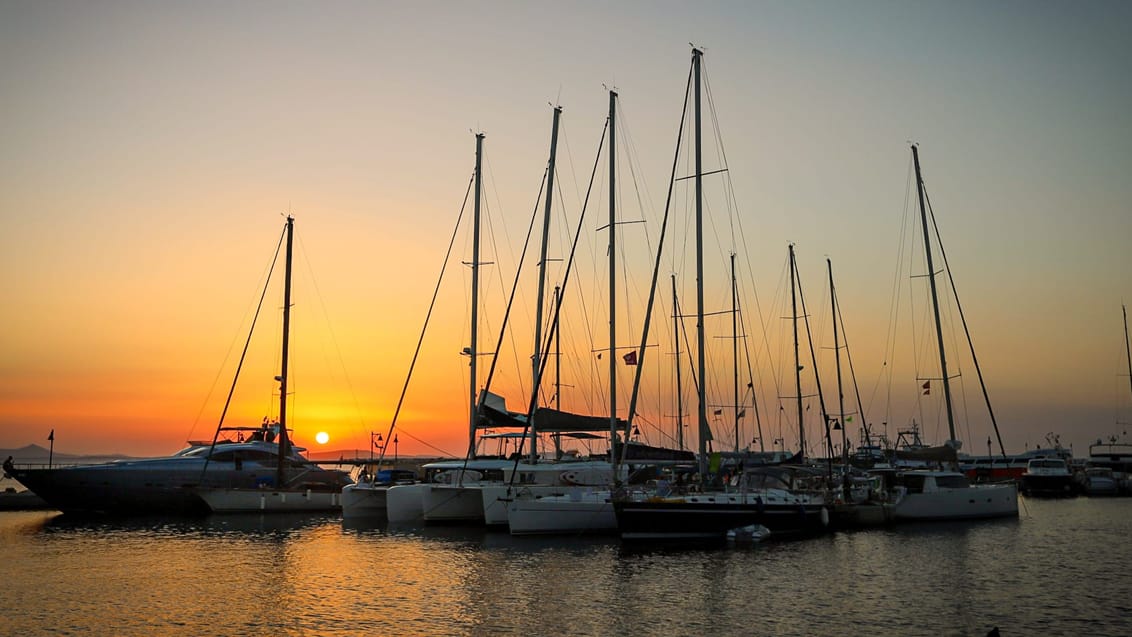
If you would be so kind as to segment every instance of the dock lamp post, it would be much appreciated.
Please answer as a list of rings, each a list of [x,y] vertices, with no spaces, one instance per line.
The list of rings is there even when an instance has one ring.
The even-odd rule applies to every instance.
[[[383,443],[383,436],[379,433],[375,433],[371,432],[371,461],[374,447],[379,451],[379,455],[383,454],[385,446]]]

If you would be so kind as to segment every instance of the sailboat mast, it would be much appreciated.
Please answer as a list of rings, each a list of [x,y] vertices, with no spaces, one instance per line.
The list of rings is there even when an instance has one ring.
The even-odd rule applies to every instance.
[[[554,106],[550,153],[547,171],[547,184],[538,273],[538,283],[533,354],[532,359],[533,370],[532,402],[537,405],[540,388],[540,379],[542,343],[542,330],[546,273],[547,249],[553,196],[556,150],[560,115],[562,111],[561,106]],[[537,432],[532,438],[529,456],[532,462],[536,460],[538,454],[537,443]]]
[[[923,231],[925,252],[935,323],[940,364],[950,439],[956,441],[956,435],[950,387],[950,381],[947,366],[938,298],[938,294],[933,261],[921,170],[918,155],[918,149],[916,145],[912,145],[912,150],[917,183],[917,191]]]
[[[797,410],[797,414],[799,431],[800,451],[803,457],[806,455],[805,432],[804,428],[801,380],[801,370],[799,350],[798,321],[796,283],[796,270],[794,248],[793,244],[789,244],[790,282],[792,306],[792,320],[793,330]]]
[[[610,428],[611,434],[610,443],[611,464],[616,467],[617,457],[615,446],[618,428],[617,424],[616,365],[616,192],[616,164],[615,160],[616,138],[616,105],[617,93],[610,90],[609,97],[609,243],[608,249],[609,263],[609,337],[608,354],[610,393]]]
[[[555,348],[555,408],[561,411],[561,382],[560,363],[561,359],[560,346],[560,332],[559,328],[554,330]],[[559,297],[561,290],[560,286],[556,285],[554,291],[554,304],[557,308],[560,302]]]
[[[286,413],[288,390],[289,340],[291,300],[292,261],[293,251],[293,217],[287,216],[287,231],[282,335],[281,368],[279,379],[280,385],[279,431],[279,455],[276,484],[277,488],[281,488],[284,483],[286,458],[290,455]]]
[[[829,279],[835,355],[838,395],[839,422],[842,433],[842,456],[843,462],[847,462],[848,456],[844,401],[843,384],[840,357],[840,346],[838,326],[838,309],[833,277],[831,260],[827,257],[827,266]]]
[[[476,156],[473,234],[473,253],[472,257],[470,339],[469,353],[470,359],[470,388],[469,437],[468,458],[474,457],[477,410],[477,366],[478,350],[477,338],[480,252],[481,206],[482,176],[482,149],[484,133],[476,133]]]
[[[677,442],[679,450],[684,450],[684,442],[683,431],[684,427],[683,420],[682,379],[680,348],[680,320],[678,300],[676,286],[676,277],[674,273],[671,277],[672,288],[675,354],[677,416]]]
[[[1126,306],[1122,305],[1125,332],[1126,348],[1126,361],[1128,365],[1130,387],[1130,391],[1132,391],[1132,348],[1129,343],[1129,337],[1127,313]]]
[[[555,165],[556,153],[559,125],[559,120],[562,110],[561,106],[555,106],[553,112],[553,119],[549,161],[547,172],[547,183],[538,277],[539,275],[536,311],[533,364],[534,391],[537,396],[539,390],[538,385],[542,346],[542,330],[546,272],[547,251],[554,187]]]
[[[740,408],[738,390],[738,358],[737,309],[737,291],[735,271],[735,255],[733,251],[730,255],[731,266],[732,300],[732,332],[733,354],[733,389],[734,427],[735,431],[734,448],[736,455],[739,451],[739,428]]]
[[[695,159],[695,187],[696,209],[695,221],[696,239],[697,327],[698,422],[699,426],[699,467],[701,479],[705,479],[707,472],[707,444],[710,439],[710,431],[707,418],[706,397],[706,362],[705,345],[703,269],[702,174],[701,89],[701,67],[702,51],[693,48],[694,95]]]

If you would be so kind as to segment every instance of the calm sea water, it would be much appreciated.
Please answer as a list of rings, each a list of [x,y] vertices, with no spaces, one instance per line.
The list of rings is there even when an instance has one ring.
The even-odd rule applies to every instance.
[[[838,534],[822,538],[743,547],[690,550],[629,550],[614,538],[513,538],[504,532],[436,527],[412,530],[344,526],[339,517],[231,516],[202,519],[74,520],[54,512],[0,512],[0,634],[9,635],[420,635],[983,635],[996,625],[1003,635],[1130,635],[1132,626],[1132,499],[1078,499],[1061,501],[1025,499],[1020,520],[922,525]]]

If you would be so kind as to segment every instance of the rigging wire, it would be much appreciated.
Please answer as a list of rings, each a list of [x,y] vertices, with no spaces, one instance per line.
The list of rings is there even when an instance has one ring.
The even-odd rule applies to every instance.
[[[227,363],[232,352],[239,340],[237,332],[233,337],[208,391],[188,432],[185,436],[185,440],[191,440],[194,432],[201,419]],[[273,256],[259,280],[263,284],[257,283],[255,290],[263,290],[262,294],[266,294],[266,287],[276,263],[282,241],[282,236],[274,251]],[[257,317],[263,301],[262,296],[257,306],[254,301],[247,306],[244,315],[239,324],[243,325],[254,306]],[[245,344],[244,350],[245,354],[249,345]],[[223,422],[223,414],[220,421]]]
[[[212,440],[212,447],[215,447],[229,407],[249,347],[256,323],[264,302],[270,282],[271,276],[277,263],[280,250],[287,233],[286,226],[277,245],[259,301],[238,363],[237,368]],[[203,480],[211,455],[211,451],[205,457],[205,461],[201,473],[201,480]]]
[[[973,342],[959,299],[957,290],[943,245],[939,242],[940,251],[956,305],[969,346],[981,389],[999,445],[1001,454],[1006,457],[1004,446],[986,387],[981,369],[974,349]],[[924,192],[933,228],[938,239],[939,233],[938,226],[925,185]]]
[[[428,325],[435,307],[442,281],[448,265],[458,233],[459,227],[466,209],[469,197],[475,181],[475,174],[473,169],[465,194],[442,264],[421,331],[410,364],[385,440],[389,440],[393,434],[422,346]],[[440,451],[437,447],[425,442],[406,431],[400,431],[416,441]],[[381,447],[379,458],[379,465],[384,459],[388,443]]]
[[[343,373],[343,378],[354,404],[359,424],[364,426],[364,420],[361,405],[349,375],[346,370],[346,365],[342,351],[330,320],[325,300],[314,274],[314,270],[310,262],[308,252],[301,236],[298,237],[300,250],[309,278],[324,319],[329,336]],[[332,369],[328,364],[327,369]]]
[[[549,349],[556,333],[561,327],[558,320],[572,270],[578,242],[584,226],[583,224],[594,182],[601,159],[601,153],[609,126],[609,121],[607,117],[606,124],[603,128],[590,180],[590,184],[582,208],[578,226],[567,262],[560,293],[555,305],[554,312],[553,329],[546,336],[546,344],[540,357],[540,364],[536,377],[536,383],[540,382],[549,359]],[[527,411],[527,416],[522,437],[519,442],[517,458],[523,456],[523,449],[532,420],[537,407],[537,396],[533,391]]]

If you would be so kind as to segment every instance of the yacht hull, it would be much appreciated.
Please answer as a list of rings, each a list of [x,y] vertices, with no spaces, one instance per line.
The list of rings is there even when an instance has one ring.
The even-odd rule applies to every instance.
[[[830,517],[827,509],[820,501],[801,496],[720,493],[692,495],[672,498],[654,497],[642,500],[618,500],[613,503],[620,534],[623,540],[724,540],[729,530],[754,525],[760,525],[769,529],[773,537],[791,537],[823,534],[829,530]]]
[[[107,464],[107,468],[100,466],[41,469],[14,469],[11,473],[14,478],[53,507],[66,513],[82,514],[136,515],[157,514],[206,515],[209,510],[205,502],[191,489],[200,483],[200,468],[188,472],[164,470],[140,470],[122,471]],[[248,481],[249,486],[256,484],[253,479]]]
[[[567,494],[539,496],[535,494],[516,497],[508,504],[508,523],[511,535],[566,534],[607,534],[616,533],[618,528],[616,515],[609,490],[571,488]]]
[[[1023,493],[1034,496],[1059,497],[1075,496],[1073,476],[1067,472],[1063,475],[1049,475],[1023,474],[1021,481],[1021,488]]]
[[[1017,486],[1013,483],[989,485],[972,485],[966,488],[938,490],[926,493],[909,493],[904,495],[894,510],[894,516],[897,520],[912,521],[933,521],[1017,517],[1018,513]]]

